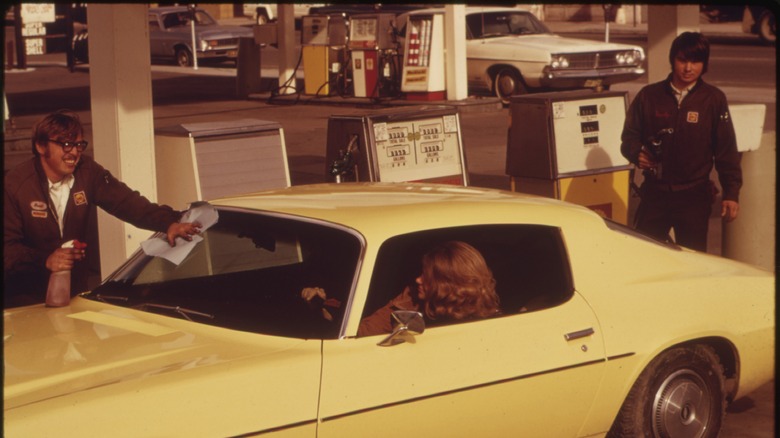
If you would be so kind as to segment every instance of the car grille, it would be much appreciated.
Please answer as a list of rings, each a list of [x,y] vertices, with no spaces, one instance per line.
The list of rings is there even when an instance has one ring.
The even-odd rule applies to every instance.
[[[228,38],[230,39],[226,39],[214,40],[215,46],[213,46],[214,48],[229,47],[233,47],[237,46],[239,42],[239,38]]]
[[[617,54],[627,52],[625,51],[607,51],[609,52],[589,53],[581,53],[567,54],[563,55],[569,60],[569,69],[597,69],[604,68],[625,67],[627,64],[618,64],[616,57]],[[633,65],[637,65],[639,63],[635,62]]]

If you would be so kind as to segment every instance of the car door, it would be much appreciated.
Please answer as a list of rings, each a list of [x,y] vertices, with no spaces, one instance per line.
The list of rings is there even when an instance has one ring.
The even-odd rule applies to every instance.
[[[604,373],[605,353],[601,331],[596,317],[584,299],[575,291],[565,247],[559,228],[530,225],[490,225],[414,233],[387,240],[380,248],[368,292],[364,317],[393,289],[402,289],[393,279],[419,271],[420,254],[438,241],[459,240],[470,244],[482,254],[496,281],[496,290],[501,300],[502,316],[469,322],[431,327],[404,343],[388,347],[377,346],[385,335],[324,341],[319,437],[358,436],[402,436],[405,431],[420,436],[507,436],[576,436],[587,415]]]
[[[429,329],[409,342],[390,347],[375,345],[385,336],[376,336],[325,342],[320,413],[319,437],[368,436],[443,436],[456,437],[497,436],[575,436],[587,415],[603,374],[604,350],[596,319],[582,298],[576,293],[567,303],[539,311]]]

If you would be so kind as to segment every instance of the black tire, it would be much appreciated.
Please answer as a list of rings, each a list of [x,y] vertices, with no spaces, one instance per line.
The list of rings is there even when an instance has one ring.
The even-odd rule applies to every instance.
[[[509,105],[511,96],[516,95],[526,94],[527,90],[520,74],[517,70],[510,68],[503,68],[495,75],[493,85],[495,94],[501,101],[505,105]]]
[[[725,382],[722,365],[712,348],[702,345],[674,348],[656,357],[641,374],[630,391],[607,437],[625,437],[714,438],[718,436],[725,412]]]
[[[181,48],[177,48],[175,54],[176,62],[179,66],[188,67],[193,66],[193,61],[192,54],[190,50],[184,47],[179,47]]]
[[[759,18],[757,25],[757,29],[760,39],[768,44],[776,44],[776,19],[774,15],[771,11],[764,11]]]

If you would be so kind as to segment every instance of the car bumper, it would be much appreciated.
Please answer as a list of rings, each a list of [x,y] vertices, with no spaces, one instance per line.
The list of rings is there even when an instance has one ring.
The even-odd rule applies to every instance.
[[[226,48],[228,49],[211,50],[203,52],[204,51],[198,51],[198,55],[199,59],[213,59],[217,58],[221,59],[228,58],[233,59],[237,58],[238,48]]]
[[[645,69],[636,67],[637,68],[628,68],[577,70],[564,71],[545,69],[539,85],[546,88],[582,88],[593,87],[601,85],[608,85],[630,81],[636,79],[645,73]]]

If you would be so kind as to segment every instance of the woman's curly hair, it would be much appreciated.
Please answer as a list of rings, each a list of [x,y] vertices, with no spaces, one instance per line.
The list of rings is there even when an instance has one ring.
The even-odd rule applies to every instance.
[[[423,256],[422,263],[422,277],[424,312],[429,319],[458,320],[482,318],[494,316],[499,313],[499,298],[495,291],[495,280],[483,257],[477,249],[463,242],[450,241],[437,246]]]

